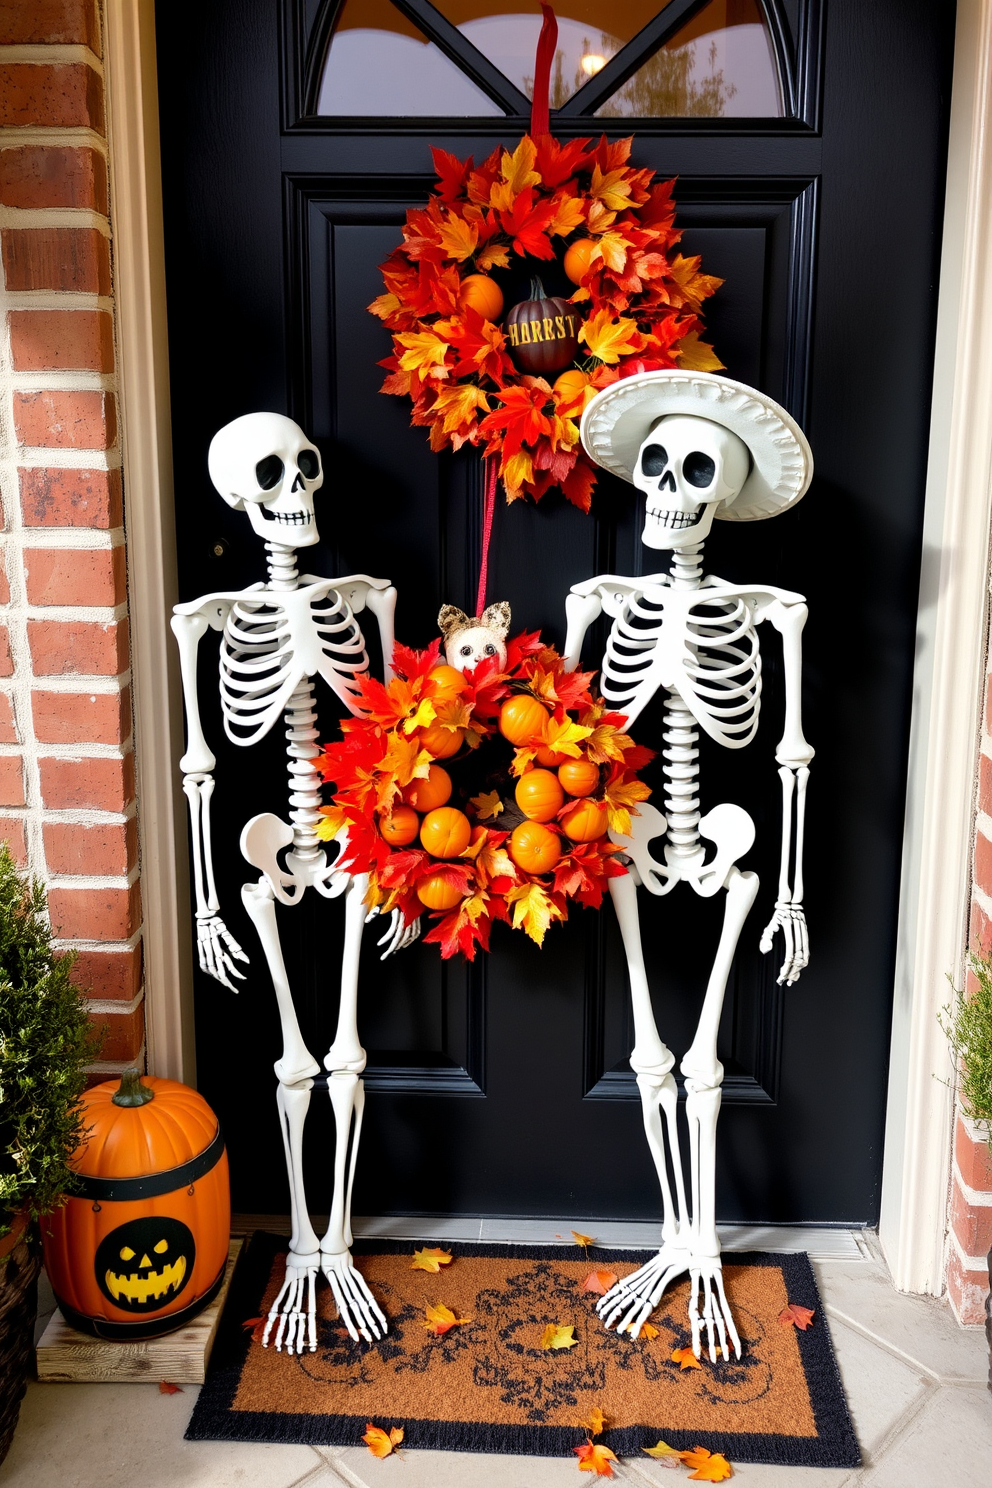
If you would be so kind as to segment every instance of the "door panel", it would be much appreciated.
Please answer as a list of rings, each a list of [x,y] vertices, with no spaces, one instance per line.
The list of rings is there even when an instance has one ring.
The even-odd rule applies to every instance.
[[[719,1147],[718,1209],[725,1220],[873,1222],[877,1206],[926,449],[952,13],[934,0],[831,0],[823,33],[815,4],[764,5],[778,48],[785,116],[601,121],[589,118],[637,67],[629,46],[573,97],[554,122],[559,135],[636,130],[635,160],[674,176],[685,247],[725,280],[706,321],[730,374],[768,390],[805,423],[818,469],[807,499],[770,523],[715,524],[706,567],[730,579],[780,584],[807,593],[806,731],[817,751],[809,795],[807,889],[813,959],[797,988],[782,990],[756,946],[776,892],[779,795],[774,753],[782,722],[779,646],[763,636],[765,703],[756,743],[733,756],[703,740],[703,806],[738,800],[755,818],[759,840],[746,862],[763,881],[733,972],[719,1039],[726,1075]],[[327,474],[316,507],[322,542],[306,558],[314,573],[370,572],[397,583],[399,638],[425,646],[443,601],[471,607],[478,568],[481,492],[477,456],[433,456],[405,401],[378,393],[389,337],[364,308],[380,288],[377,265],[397,241],[405,210],[431,191],[430,143],[477,159],[523,132],[524,117],[348,119],[313,114],[330,20],[326,6],[219,0],[201,12],[196,53],[177,7],[159,6],[160,77],[182,598],[252,583],[264,570],[245,519],[222,504],[206,476],[209,437],[235,415],[265,406],[290,412],[320,445]],[[625,966],[611,907],[550,931],[543,951],[498,925],[491,955],[468,967],[420,944],[381,965],[371,926],[363,944],[359,1027],[370,1058],[356,1210],[654,1218],[660,1207],[627,1058],[632,1043]],[[206,733],[217,754],[216,835],[223,914],[253,960],[239,998],[197,975],[198,1082],[228,1129],[236,1207],[280,1213],[287,1207],[271,1067],[280,1050],[274,998],[238,891],[249,873],[236,848],[242,822],[260,809],[286,814],[285,769],[278,733],[250,751],[233,748],[220,732],[214,636],[200,650]],[[597,572],[641,573],[640,517],[631,487],[602,474],[589,519],[557,497],[497,510],[488,597],[511,601],[515,623],[561,643],[568,585]],[[682,890],[641,910],[658,1027],[678,1056],[688,1047],[717,938],[721,905]],[[319,1059],[333,1036],[342,907],[311,898],[278,916],[304,1034]],[[331,1110],[318,1087],[307,1132],[308,1197],[315,1211],[328,1207]],[[515,109],[518,88],[466,56],[458,63],[486,94]],[[421,0],[401,4],[453,56],[460,33]],[[702,7],[674,0],[644,32],[691,23]],[[659,706],[638,721],[637,738],[659,745]],[[335,699],[318,683],[323,736],[334,731]],[[588,639],[587,665],[603,646],[602,625]]]

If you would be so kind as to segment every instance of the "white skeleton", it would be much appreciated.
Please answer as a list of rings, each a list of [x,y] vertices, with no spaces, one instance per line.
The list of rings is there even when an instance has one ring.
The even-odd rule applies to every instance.
[[[741,749],[753,740],[758,725],[761,689],[758,625],[767,621],[782,635],[786,702],[784,731],[776,753],[783,798],[781,865],[775,912],[759,941],[767,954],[776,931],[783,931],[785,950],[778,983],[794,983],[809,960],[802,877],[804,807],[812,750],[803,736],[800,717],[801,637],[808,611],[801,595],[769,586],[732,584],[701,572],[702,547],[715,515],[741,521],[769,515],[800,499],[813,468],[806,440],[783,409],[749,388],[712,375],[658,372],[619,382],[590,402],[582,422],[582,440],[593,459],[633,482],[646,496],[644,547],[672,552],[671,570],[638,578],[600,576],[574,586],[567,600],[566,665],[577,666],[586,630],[603,611],[613,620],[599,678],[603,698],[632,725],[659,689],[666,695],[663,734],[664,812],[644,803],[628,838],[614,837],[624,848],[631,872],[609,883],[628,962],[635,1036],[630,1062],[640,1090],[644,1127],[663,1196],[662,1244],[657,1257],[615,1285],[597,1304],[606,1325],[637,1334],[669,1285],[687,1271],[691,1279],[689,1310],[693,1351],[700,1356],[702,1329],[715,1362],[717,1341],[728,1359],[728,1336],[738,1358],[741,1344],[724,1289],[715,1219],[715,1150],[723,1068],[717,1056],[717,1035],[732,958],[758,888],[757,876],[736,866],[754,842],[754,824],[742,807],[724,802],[699,817],[698,728],[727,749]],[[723,928],[692,1045],[679,1066],[685,1080],[691,1204],[687,1201],[678,1134],[675,1056],[661,1040],[654,1016],[641,945],[637,887],[662,897],[682,881],[704,898],[726,890]],[[674,1202],[666,1162],[666,1134],[675,1184]],[[664,860],[654,857],[651,844],[664,837]]]
[[[290,810],[288,823],[270,813],[252,816],[241,833],[241,852],[262,877],[242,887],[242,902],[258,933],[277,999],[284,1048],[275,1065],[278,1107],[290,1190],[292,1229],[285,1282],[268,1316],[262,1344],[276,1324],[275,1345],[290,1352],[316,1349],[315,1284],[318,1269],[324,1273],[351,1338],[383,1336],[387,1322],[351,1258],[351,1200],[363,1114],[365,1053],[357,1033],[357,981],[367,879],[336,869],[314,831],[321,818],[314,678],[319,674],[351,713],[357,713],[358,678],[369,670],[365,642],[355,616],[366,608],[376,617],[388,681],[396,592],[387,581],[357,575],[331,580],[297,572],[296,549],[318,542],[313,496],[324,480],[319,454],[297,424],[279,414],[261,413],[238,418],[217,433],[208,451],[211,480],[228,505],[245,512],[267,551],[268,579],[238,592],[217,592],[176,607],[171,624],[179,644],[188,736],[181,766],[191,817],[198,951],[200,967],[231,991],[248,959],[220,917],[212,860],[210,810],[215,760],[201,729],[196,680],[197,647],[209,627],[220,631],[220,699],[225,733],[236,746],[254,745],[282,720],[286,735]],[[335,1038],[324,1060],[336,1128],[331,1210],[327,1232],[319,1241],[309,1217],[302,1170],[303,1128],[319,1066],[302,1039],[280,945],[275,906],[296,904],[309,886],[326,898],[344,897],[345,929],[340,1002]],[[381,941],[385,957],[418,937],[419,921],[404,929],[398,912]]]

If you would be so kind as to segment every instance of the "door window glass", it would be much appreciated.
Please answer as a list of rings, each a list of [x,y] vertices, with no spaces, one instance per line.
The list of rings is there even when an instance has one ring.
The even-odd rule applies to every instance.
[[[503,110],[468,78],[447,56],[387,0],[346,0],[337,20],[324,67],[318,97],[318,115],[402,117],[443,116],[502,116]]]

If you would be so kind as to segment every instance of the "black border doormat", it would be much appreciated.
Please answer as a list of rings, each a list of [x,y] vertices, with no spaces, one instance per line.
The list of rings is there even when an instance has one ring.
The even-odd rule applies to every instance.
[[[437,1275],[409,1268],[413,1250],[430,1242],[358,1242],[353,1255],[391,1323],[388,1336],[377,1345],[354,1344],[338,1321],[327,1283],[318,1281],[318,1350],[295,1356],[260,1347],[258,1321],[272,1303],[284,1271],[286,1239],[258,1231],[238,1260],[208,1372],[186,1434],[187,1439],[322,1445],[359,1445],[367,1422],[405,1428],[404,1447],[567,1457],[587,1436],[580,1424],[599,1406],[610,1424],[599,1440],[620,1456],[637,1456],[660,1438],[683,1451],[699,1444],[736,1462],[851,1468],[861,1463],[810,1262],[806,1254],[733,1253],[724,1257],[724,1278],[743,1343],[742,1360],[681,1370],[670,1354],[691,1343],[687,1317],[688,1279],[672,1288],[651,1319],[658,1335],[637,1340],[605,1330],[593,1311],[597,1297],[580,1286],[592,1268],[627,1275],[653,1253],[594,1248],[587,1258],[575,1247],[450,1243],[454,1261]],[[424,1330],[424,1307],[442,1303],[468,1321],[439,1337]],[[576,1348],[542,1351],[541,1337],[548,1323],[573,1326]],[[789,1301],[814,1310],[814,1322],[805,1332],[779,1323],[779,1313]]]

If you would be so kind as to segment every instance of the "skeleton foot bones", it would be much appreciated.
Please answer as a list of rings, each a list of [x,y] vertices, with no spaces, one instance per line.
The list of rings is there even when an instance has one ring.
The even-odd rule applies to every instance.
[[[741,1355],[741,1344],[724,1289],[720,1257],[698,1257],[678,1246],[664,1245],[656,1256],[636,1271],[619,1281],[601,1299],[596,1308],[607,1328],[615,1327],[618,1332],[628,1331],[635,1339],[671,1283],[686,1272],[690,1275],[692,1287],[688,1310],[694,1355],[700,1357],[704,1327],[710,1360],[716,1363],[718,1343],[725,1360],[730,1358],[728,1338],[738,1359]]]
[[[289,1355],[316,1350],[316,1276],[320,1269],[330,1285],[341,1321],[355,1343],[361,1337],[367,1344],[384,1336],[388,1327],[387,1321],[349,1252],[333,1255],[321,1253],[302,1256],[287,1255],[285,1279],[268,1313],[262,1337],[262,1346],[267,1347],[272,1343],[279,1352],[284,1348]]]

